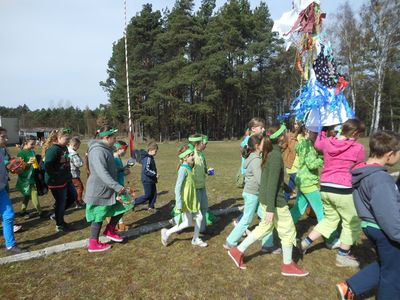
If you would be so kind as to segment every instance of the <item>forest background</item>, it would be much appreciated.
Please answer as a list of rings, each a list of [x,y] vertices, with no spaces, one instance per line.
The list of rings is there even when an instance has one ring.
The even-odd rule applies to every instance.
[[[196,12],[193,0],[177,0],[173,8],[165,11],[153,10],[151,4],[146,4],[140,12],[130,20],[127,28],[128,48],[129,79],[135,138],[141,140],[150,138],[164,140],[179,139],[195,132],[207,133],[214,140],[241,137],[248,120],[255,116],[261,116],[271,123],[278,115],[289,111],[290,104],[296,97],[304,84],[294,67],[295,55],[294,49],[285,50],[283,42],[271,31],[273,24],[267,5],[262,2],[253,10],[248,0],[230,0],[215,12],[215,0],[204,0]],[[348,2],[338,8],[337,12],[324,27],[332,44],[339,73],[344,74],[351,85],[344,92],[357,116],[366,122],[369,133],[380,128],[400,131],[400,24],[397,19],[400,14],[400,3],[395,0],[368,0],[355,12]],[[108,77],[99,83],[109,96],[108,104],[102,104],[94,110],[60,106],[56,108],[32,110],[26,105],[15,108],[0,107],[0,116],[5,117],[19,117],[20,128],[43,127],[71,127],[77,134],[91,136],[101,124],[110,123],[126,133],[128,121],[124,47],[124,36],[112,45],[113,51],[108,63]]]

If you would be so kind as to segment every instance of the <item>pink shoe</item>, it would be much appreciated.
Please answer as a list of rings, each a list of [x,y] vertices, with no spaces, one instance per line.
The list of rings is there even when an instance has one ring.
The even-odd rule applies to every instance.
[[[108,224],[105,229],[103,233],[106,237],[115,242],[123,242],[124,239],[116,233],[115,228],[110,224]]]
[[[88,248],[88,252],[92,253],[93,252],[102,252],[110,249],[111,247],[111,245],[109,244],[105,244],[100,242],[96,239],[89,239]]]

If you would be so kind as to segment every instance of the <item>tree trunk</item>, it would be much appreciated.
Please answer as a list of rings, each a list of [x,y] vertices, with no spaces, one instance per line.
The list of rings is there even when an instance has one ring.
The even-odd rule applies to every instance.
[[[373,108],[371,117],[370,134],[374,132],[374,128],[375,128],[374,124],[375,122],[376,106],[376,102],[377,92],[374,93],[373,104]]]

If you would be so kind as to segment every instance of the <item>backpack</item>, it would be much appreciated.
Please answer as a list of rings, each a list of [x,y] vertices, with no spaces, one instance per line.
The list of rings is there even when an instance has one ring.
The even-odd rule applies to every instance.
[[[42,160],[42,156],[38,154],[36,154],[36,159],[39,165],[39,169],[34,169],[34,176],[35,184],[37,191],[38,195],[41,196],[47,194],[49,189],[45,181],[45,174],[44,161]]]

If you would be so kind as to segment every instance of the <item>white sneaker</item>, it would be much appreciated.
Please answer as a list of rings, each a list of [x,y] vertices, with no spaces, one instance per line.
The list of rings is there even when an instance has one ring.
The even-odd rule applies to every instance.
[[[193,239],[191,243],[193,244],[191,245],[202,247],[207,247],[208,245],[208,244],[199,238],[195,239],[195,240]]]
[[[162,230],[161,228],[161,243],[165,246],[169,245],[168,244],[168,242],[167,229],[163,228]]]
[[[241,212],[243,212],[244,208],[244,205],[240,206],[239,205],[238,210]]]
[[[341,267],[352,267],[357,268],[359,267],[359,263],[354,256],[350,255],[351,254],[343,256],[338,254],[336,254],[336,266]]]

